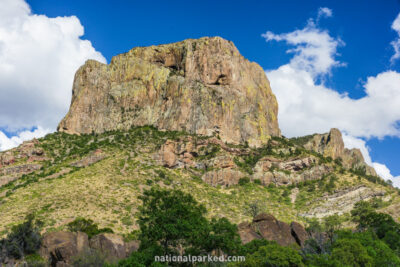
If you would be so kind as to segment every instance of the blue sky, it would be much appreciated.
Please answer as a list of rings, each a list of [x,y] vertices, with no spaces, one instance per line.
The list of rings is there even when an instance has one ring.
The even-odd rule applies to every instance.
[[[58,108],[54,103],[70,102],[71,85],[69,80],[76,67],[87,57],[109,62],[112,56],[127,51],[133,47],[174,42],[189,38],[198,38],[204,36],[219,36],[233,41],[243,55],[250,60],[259,63],[266,71],[271,81],[273,91],[277,93],[278,100],[286,101],[285,96],[288,92],[277,83],[274,89],[274,79],[278,80],[284,77],[281,67],[286,65],[296,71],[301,76],[304,70],[293,66],[293,60],[301,58],[301,54],[287,53],[288,49],[302,49],[310,43],[289,44],[289,37],[281,34],[299,31],[311,32],[319,36],[329,36],[328,44],[336,44],[328,56],[340,63],[316,74],[305,73],[313,80],[312,89],[331,90],[348,95],[349,99],[336,95],[338,105],[352,105],[352,100],[365,99],[354,103],[354,106],[364,108],[371,103],[380,102],[373,97],[368,103],[366,88],[381,81],[379,74],[391,71],[396,75],[400,72],[400,59],[390,61],[395,52],[391,43],[400,37],[391,27],[400,11],[400,0],[368,1],[294,1],[152,1],[81,1],[27,0],[31,10],[29,16],[43,14],[42,23],[48,23],[48,18],[65,17],[62,21],[52,21],[48,24],[69,25],[72,30],[59,39],[51,27],[47,29],[49,35],[43,34],[42,39],[49,38],[50,42],[55,44],[50,49],[65,51],[67,58],[77,58],[71,66],[63,61],[61,65],[68,69],[68,75],[62,76],[55,72],[53,86],[57,85],[58,80],[67,79],[66,85],[49,104],[40,98],[36,107],[29,101],[22,101],[25,91],[20,92],[18,101],[10,99],[14,106],[29,106],[33,109],[46,106],[49,110],[39,114],[28,123],[21,119],[0,118],[0,129],[9,137],[25,129],[36,130],[38,134],[53,130],[54,124],[60,116],[52,118],[51,114],[63,114],[68,105]],[[349,127],[334,120],[330,121],[332,114],[325,114],[321,117],[315,119],[315,124],[322,120],[327,121],[314,129],[311,125],[308,129],[302,130],[302,118],[297,123],[290,120],[282,121],[288,136],[315,131],[326,130],[328,126],[341,128],[348,135],[347,144],[367,148],[372,161],[387,165],[393,176],[400,176],[400,141],[398,133],[393,130],[381,131],[370,129],[365,125]],[[2,93],[13,88],[11,78],[2,84],[0,76],[0,86]],[[38,62],[42,57],[47,58],[45,51],[37,52],[33,44],[27,51],[40,55]],[[320,7],[330,8],[332,15],[322,14],[318,19]],[[273,38],[267,42],[262,34],[271,31]],[[10,0],[0,0],[0,5],[10,5]],[[84,36],[79,36],[80,26],[84,27]],[[324,52],[324,44],[317,44],[317,48]],[[48,115],[48,121],[55,121],[46,125],[43,121]],[[382,126],[372,118],[371,125]],[[348,122],[356,125],[358,116]],[[376,77],[377,82],[368,81],[368,77]],[[50,56],[49,60],[53,65],[58,62]],[[86,43],[83,49],[84,40],[91,41],[90,46]],[[302,116],[310,116],[311,109]],[[396,108],[395,103],[391,103],[393,112]],[[376,105],[377,110],[383,109],[382,105]],[[287,102],[283,107],[292,105],[292,102]],[[300,90],[307,92],[307,88],[303,86]],[[3,27],[11,27],[5,21]],[[65,46],[66,42],[71,42],[72,46]],[[287,108],[288,112],[300,112]],[[390,93],[400,94],[396,89]],[[71,16],[75,16],[80,21],[75,21]],[[292,80],[300,84],[304,81]],[[38,87],[42,81],[37,80]],[[318,88],[322,84],[325,89]],[[286,127],[290,123],[294,127]],[[22,10],[15,13],[23,14]],[[370,116],[367,111],[364,116]]]

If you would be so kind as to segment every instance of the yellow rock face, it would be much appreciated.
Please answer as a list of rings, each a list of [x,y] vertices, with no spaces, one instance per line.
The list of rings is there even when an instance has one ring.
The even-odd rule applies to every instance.
[[[114,57],[109,65],[90,60],[77,71],[73,86],[73,96],[70,110],[58,126],[58,130],[73,134],[99,132],[116,129],[127,129],[133,126],[152,125],[160,129],[173,130],[182,130],[192,133],[208,135],[219,135],[222,140],[233,143],[241,143],[246,141],[255,146],[265,143],[272,136],[280,136],[277,118],[278,107],[276,99],[272,92],[267,78],[263,70],[258,64],[250,62],[240,55],[233,43],[218,37],[211,38],[189,39],[178,43],[156,46],[135,48],[128,52]]]

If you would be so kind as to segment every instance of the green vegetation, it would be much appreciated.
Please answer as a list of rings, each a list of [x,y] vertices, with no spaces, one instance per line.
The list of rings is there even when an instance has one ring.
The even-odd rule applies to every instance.
[[[400,266],[400,224],[396,223],[389,215],[377,212],[376,208],[385,204],[376,200],[358,202],[351,213],[351,219],[357,226],[357,232],[343,228],[343,217],[336,215],[325,217],[321,223],[315,219],[309,220],[307,230],[311,237],[302,248],[295,246],[284,247],[275,242],[261,239],[252,241],[244,245],[241,244],[237,227],[225,218],[217,218],[207,219],[205,207],[197,202],[191,195],[178,190],[153,187],[145,191],[140,198],[143,204],[138,213],[140,229],[135,235],[141,242],[138,251],[134,252],[127,258],[113,265],[108,262],[104,255],[93,249],[88,249],[71,259],[72,266],[121,266],[125,267],[138,266],[168,266],[159,262],[154,262],[154,255],[207,255],[212,253],[245,256],[246,260],[242,262],[229,263],[228,266],[330,266],[334,267],[349,266]],[[25,260],[29,266],[47,266],[45,261],[37,254],[41,241],[40,234],[42,223],[30,215],[24,222],[13,227],[8,235],[0,241],[0,262],[9,257]],[[79,218],[69,225],[71,230],[82,230],[89,233],[102,232],[92,220]],[[260,211],[259,203],[252,203],[250,208],[253,215]],[[214,266],[207,263],[198,266]]]
[[[72,222],[68,223],[67,226],[68,230],[72,232],[83,232],[87,234],[89,238],[89,239],[98,234],[103,233],[113,233],[113,230],[109,228],[99,228],[97,224],[92,221],[94,220],[81,218],[77,218]]]
[[[143,205],[139,210],[139,217],[138,221],[140,228],[139,240],[141,241],[139,251],[134,253],[127,259],[120,262],[118,266],[159,266],[154,261],[155,255],[191,255],[207,255],[214,251],[229,253],[231,254],[236,252],[240,245],[240,238],[237,232],[236,226],[232,224],[225,218],[208,220],[204,217],[206,210],[204,206],[200,204],[190,195],[178,190],[169,190],[152,188],[146,191],[141,198]]]
[[[40,233],[42,225],[42,222],[35,219],[33,215],[28,215],[23,223],[16,225],[12,227],[10,232],[6,238],[0,240],[0,263],[4,262],[5,258],[11,257],[17,259],[24,259],[28,255],[36,253],[39,248],[41,244],[41,237]],[[35,257],[30,257],[31,259]]]

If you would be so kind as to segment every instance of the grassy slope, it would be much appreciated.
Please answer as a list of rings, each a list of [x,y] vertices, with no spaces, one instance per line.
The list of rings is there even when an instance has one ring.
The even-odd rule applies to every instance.
[[[98,136],[90,135],[76,136],[58,133],[52,134],[40,140],[40,144],[54,161],[48,161],[42,170],[23,178],[0,189],[0,235],[14,224],[21,222],[28,213],[35,212],[45,223],[47,230],[61,229],[69,222],[79,216],[92,219],[103,227],[111,227],[116,233],[127,233],[135,229],[135,212],[140,204],[137,198],[143,190],[157,184],[164,187],[177,188],[190,193],[199,201],[206,205],[209,217],[218,216],[225,216],[235,223],[250,219],[244,210],[248,204],[257,200],[263,205],[265,210],[275,215],[279,219],[287,222],[304,220],[297,215],[320,203],[314,201],[325,193],[329,177],[321,182],[308,183],[299,187],[299,192],[295,203],[290,202],[290,187],[268,187],[252,183],[241,186],[237,185],[227,189],[210,186],[201,181],[199,177],[188,170],[182,169],[169,169],[157,165],[152,156],[167,139],[175,139],[185,135],[185,133],[173,132],[161,132],[149,127],[134,128],[128,132],[109,132]],[[400,203],[400,199],[392,188],[371,182],[364,178],[357,179],[357,176],[346,171],[342,173],[334,173],[338,178],[335,182],[335,189],[363,183],[370,187],[387,191],[393,198],[393,203]],[[80,168],[71,168],[70,163],[85,157],[99,147],[107,157],[91,166]],[[67,168],[72,171],[57,178],[47,178]],[[217,155],[227,152],[219,151]]]

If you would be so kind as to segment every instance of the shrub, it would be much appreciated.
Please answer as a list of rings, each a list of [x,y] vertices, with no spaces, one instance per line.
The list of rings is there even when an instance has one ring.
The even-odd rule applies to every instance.
[[[240,178],[238,182],[238,184],[242,186],[249,183],[250,182],[250,178],[248,177],[242,177],[244,178]]]
[[[281,246],[275,243],[276,242],[272,242],[264,246],[259,247],[257,251],[250,255],[246,256],[246,261],[236,264],[236,266],[280,266],[278,267],[305,266],[302,262],[302,258],[298,251],[292,248],[288,247]]]
[[[40,231],[43,224],[41,221],[35,219],[34,215],[27,215],[25,222],[19,224],[12,227],[10,232],[5,239],[0,240],[0,262],[4,261],[5,258],[9,257],[13,258],[18,259],[24,258],[26,255],[35,253],[39,248],[41,244],[41,236]]]
[[[99,230],[98,224],[94,223],[93,220],[89,219],[80,218],[76,218],[75,220],[67,225],[68,230],[72,232],[83,232],[87,234],[89,238],[89,239],[98,234],[103,233],[113,233],[113,230],[109,228],[100,228]]]
[[[244,211],[245,213],[253,218],[257,216],[257,215],[263,211],[262,205],[260,201],[254,201],[248,205],[245,209]]]
[[[83,251],[83,252],[76,256],[71,259],[72,266],[77,267],[102,267],[107,265],[106,258],[104,254],[99,252],[99,251],[91,249],[87,249]]]
[[[261,180],[259,179],[254,179],[253,182],[258,185],[261,185]]]
[[[25,257],[26,264],[27,262],[28,267],[46,267],[48,266],[46,260],[42,258],[39,254],[32,254]]]

